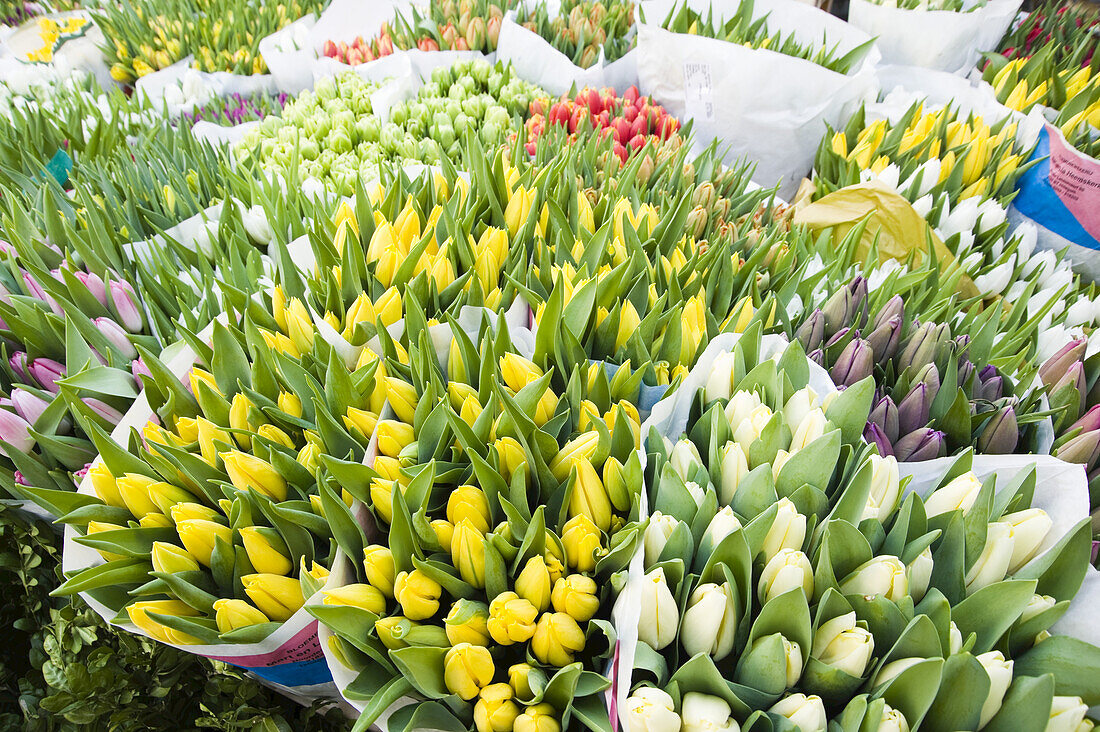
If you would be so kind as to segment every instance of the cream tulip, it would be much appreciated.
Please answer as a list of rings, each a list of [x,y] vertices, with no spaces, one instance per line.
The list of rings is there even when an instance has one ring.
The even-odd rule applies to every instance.
[[[800,732],[824,732],[829,724],[822,699],[818,696],[796,693],[788,696],[775,703],[768,711],[786,718],[799,728]]]
[[[711,371],[707,378],[704,388],[704,395],[707,402],[723,399],[729,399],[731,395],[734,365],[736,360],[733,352],[726,352],[718,355],[714,360],[711,367]]]
[[[701,653],[706,653],[717,661],[726,657],[732,650],[737,629],[738,618],[735,601],[729,584],[705,583],[696,588],[689,598],[680,629],[680,639],[689,657]]]
[[[742,528],[742,524],[729,506],[725,506],[719,509],[708,525],[700,541],[700,551],[712,551],[729,535]]]
[[[874,648],[874,638],[870,632],[856,624],[856,615],[854,611],[823,622],[814,635],[812,657],[829,666],[837,668],[854,677],[862,677],[873,654]]]
[[[981,482],[972,471],[954,479],[946,485],[932,493],[925,501],[926,516],[931,517],[957,510],[962,510],[964,514],[970,510],[977,498],[982,486]]]
[[[1000,521],[1010,525],[1013,530],[1013,550],[1008,570],[1008,574],[1014,574],[1033,558],[1053,526],[1053,522],[1046,512],[1039,508],[1031,508],[1000,517]]]
[[[687,481],[691,480],[696,468],[702,465],[702,460],[694,443],[685,438],[675,444],[669,456],[669,461],[674,471],[682,480]]]
[[[930,582],[934,564],[930,547],[926,547],[907,567],[907,576],[910,594],[917,603],[924,597]]]
[[[1012,681],[1013,673],[1013,661],[1006,659],[1000,651],[992,651],[975,656],[990,679],[990,687],[980,713],[979,729],[985,727],[1001,707],[1005,693]]]
[[[862,517],[864,520],[873,518],[883,522],[892,515],[896,507],[900,492],[900,483],[898,463],[894,456],[881,457],[877,455],[871,455],[872,471],[871,488]]]
[[[783,408],[783,421],[793,434],[804,419],[812,410],[819,408],[819,398],[815,390],[808,385],[792,394],[787,400]]]
[[[825,416],[821,409],[815,408],[810,410],[793,431],[793,435],[789,452],[794,453],[804,448],[825,434],[828,424]]]
[[[644,687],[637,690],[627,699],[626,708],[627,732],[679,732],[681,728],[681,717],[676,713],[673,700],[667,692],[653,687]]]
[[[747,456],[744,448],[738,443],[730,441],[723,447],[721,457],[721,478],[719,498],[722,504],[729,505],[733,499],[739,484],[749,472]]]
[[[1054,696],[1048,722],[1044,732],[1080,732],[1091,729],[1085,719],[1088,709],[1079,696]]]
[[[682,721],[682,732],[740,732],[740,725],[731,715],[731,708],[725,700],[715,696],[693,692],[688,692],[683,696],[681,713]]]
[[[755,393],[747,391],[738,391],[731,397],[724,411],[728,422],[733,428],[738,425],[754,411],[758,407],[763,403]]]
[[[779,500],[776,505],[777,511],[776,516],[764,539],[762,550],[765,556],[765,560],[770,561],[782,548],[801,549],[805,539],[806,529],[806,517],[799,513],[792,501],[784,497]]]
[[[884,555],[872,559],[864,563],[841,582],[840,589],[843,594],[857,594],[867,596],[881,595],[896,603],[908,595],[908,583],[905,565],[895,556]]]
[[[764,567],[758,585],[758,593],[761,603],[765,604],[773,598],[793,589],[801,589],[809,602],[814,596],[814,571],[808,557],[800,550],[783,548],[774,555]]]
[[[1008,571],[1013,554],[1014,540],[1012,525],[1004,522],[993,522],[988,525],[985,544],[980,555],[964,576],[965,586],[968,595],[982,588],[1004,579]]]
[[[765,405],[760,405],[752,410],[734,429],[733,434],[735,440],[747,449],[757,440],[773,416],[772,411]]]
[[[662,568],[656,568],[644,576],[642,583],[638,637],[656,650],[663,649],[675,640],[679,623],[679,613],[675,600],[669,587]]]
[[[679,523],[674,517],[657,511],[650,516],[644,537],[644,565],[647,569],[656,563],[673,532]]]

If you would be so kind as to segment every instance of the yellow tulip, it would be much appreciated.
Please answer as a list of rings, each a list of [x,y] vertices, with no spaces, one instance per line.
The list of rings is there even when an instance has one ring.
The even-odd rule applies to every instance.
[[[452,492],[448,497],[446,512],[448,522],[456,525],[464,520],[468,521],[483,534],[489,531],[491,516],[488,499],[480,488],[470,485],[463,485]]]
[[[149,617],[148,612],[167,616],[188,617],[198,616],[199,612],[179,600],[152,600],[135,602],[125,608],[132,624],[154,639],[166,643],[178,645],[188,645],[199,644],[198,640],[187,634],[168,628]]]
[[[477,646],[488,646],[490,642],[490,636],[487,627],[489,616],[489,609],[482,603],[466,599],[459,599],[454,604],[444,620],[444,628],[449,641],[454,646],[464,643]]]
[[[452,562],[465,582],[479,589],[485,587],[485,538],[478,528],[467,519],[463,519],[459,524],[455,525],[450,542]]]
[[[294,578],[266,573],[256,573],[242,576],[241,582],[247,595],[266,616],[275,621],[284,621],[290,618],[304,603],[300,581]]]
[[[401,607],[403,615],[411,620],[423,620],[435,615],[439,608],[439,599],[442,594],[441,585],[419,569],[408,572],[401,572],[396,575],[394,585],[394,597]]]
[[[598,528],[588,516],[578,515],[572,518],[564,525],[561,537],[565,550],[567,564],[573,570],[579,572],[591,572],[595,569],[597,552],[601,549],[601,535]]]
[[[376,428],[378,435],[377,443],[379,452],[384,455],[395,458],[400,456],[401,451],[415,440],[413,425],[393,420],[379,420]]]
[[[515,581],[515,592],[521,598],[528,601],[538,612],[543,612],[549,607],[551,599],[551,586],[549,573],[544,558],[540,555],[536,555],[527,561]]]
[[[489,685],[495,672],[495,667],[488,648],[467,643],[459,643],[446,652],[444,659],[444,679],[447,689],[468,701],[477,697],[483,688]]]
[[[572,574],[565,577],[558,579],[554,586],[551,596],[551,601],[555,610],[569,615],[579,622],[584,622],[592,618],[599,608],[598,588],[595,580],[590,577],[579,574]]]
[[[516,237],[526,221],[537,196],[537,191],[533,189],[528,189],[519,184],[512,193],[506,206],[505,213],[505,220],[508,231],[512,238]]]
[[[347,606],[356,607],[380,616],[386,612],[386,599],[378,589],[368,584],[356,583],[333,589],[324,590],[323,605]]]
[[[160,510],[150,497],[148,491],[148,487],[158,482],[154,479],[137,473],[126,473],[115,481],[117,489],[126,507],[137,519],[151,513],[160,513]]]
[[[232,530],[228,527],[210,520],[198,519],[187,519],[176,522],[176,528],[181,541],[188,552],[200,563],[206,567],[210,567],[216,539],[220,537],[224,542],[232,543]]]
[[[584,633],[574,618],[563,612],[543,613],[538,620],[534,634],[531,640],[530,649],[533,654],[541,663],[555,667],[564,667],[573,662],[574,654],[584,649],[585,643]]]
[[[93,489],[98,497],[106,504],[118,508],[127,508],[126,504],[116,484],[116,480],[103,461],[96,461],[89,470],[87,474],[91,481]]]
[[[265,574],[288,575],[293,568],[293,564],[287,555],[289,551],[280,535],[275,530],[264,527],[253,527],[240,527],[239,532],[249,560],[256,572]]]
[[[351,433],[360,435],[365,440],[369,440],[373,434],[378,422],[378,415],[374,412],[360,409],[353,407],[349,407],[346,414],[343,418],[344,425]]]
[[[173,574],[199,570],[199,564],[187,550],[170,543],[157,541],[152,544],[151,551],[151,561],[154,571],[167,574]],[[91,524],[89,524],[89,532],[91,529]]]
[[[230,425],[233,429],[248,432],[253,430],[248,420],[249,411],[253,405],[244,393],[237,393],[232,400],[229,415]],[[246,449],[251,449],[251,435],[238,433],[233,436],[240,447]]]
[[[287,492],[287,482],[268,462],[250,454],[234,450],[225,453],[222,457],[227,472],[234,487],[242,491],[252,489],[278,502],[286,500]]]
[[[483,688],[474,707],[474,719],[477,732],[510,732],[513,728],[520,711],[513,699],[513,690],[507,683],[496,683]]]
[[[267,616],[244,600],[236,599],[219,599],[212,604],[215,612],[215,620],[220,633],[227,633],[241,628],[269,622]]]
[[[587,516],[601,531],[606,531],[610,528],[612,511],[610,499],[598,473],[588,460],[579,460],[574,463],[576,470],[576,478],[569,493],[568,512],[570,518],[581,515]]]

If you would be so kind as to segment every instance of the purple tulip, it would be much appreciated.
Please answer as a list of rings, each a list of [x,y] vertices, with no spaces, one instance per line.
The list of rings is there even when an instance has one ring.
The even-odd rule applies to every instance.
[[[93,322],[100,331],[123,356],[125,359],[134,359],[137,355],[137,350],[131,342],[126,332],[118,323],[111,319],[106,317],[94,318]]]
[[[114,425],[121,421],[123,417],[123,413],[100,400],[93,398],[86,398],[82,400],[94,413],[103,419],[108,423]]]
[[[1070,427],[1067,431],[1067,433],[1079,428],[1083,432],[1087,432],[1100,429],[1100,403],[1092,407],[1074,423]]]
[[[876,317],[874,323],[874,327],[879,327],[896,317],[904,323],[904,302],[900,295],[895,295],[885,304]]]
[[[928,424],[930,416],[931,399],[928,394],[929,390],[925,383],[917,383],[897,406],[898,416],[899,433],[903,435],[910,433]]]
[[[876,445],[880,456],[886,457],[894,454],[892,443],[876,423],[868,423],[865,428],[863,434],[865,440]]]
[[[0,301],[7,305],[12,306],[11,293],[9,289],[0,282]]]
[[[821,309],[815,309],[796,331],[795,336],[800,342],[806,352],[810,352],[820,346],[824,338],[825,321]]]
[[[13,407],[19,416],[31,425],[34,425],[49,406],[49,402],[24,389],[15,388],[12,392],[12,400]]]
[[[976,398],[983,399],[989,401],[995,401],[999,399],[1003,396],[1003,378],[1000,376],[994,376],[982,382],[980,385],[975,385],[974,392]]]
[[[875,327],[867,336],[867,340],[874,354],[877,363],[882,364],[891,359],[896,354],[900,341],[902,321],[901,316],[894,316]]]
[[[53,394],[59,393],[59,388],[56,382],[66,376],[65,365],[49,358],[38,358],[31,362],[27,368],[28,375],[44,389]]]
[[[1019,432],[1017,420],[1013,407],[1008,406],[999,410],[987,423],[977,443],[978,452],[988,454],[1011,454],[1016,448],[1019,438]]]
[[[1086,406],[1087,386],[1085,379],[1085,370],[1083,361],[1074,361],[1055,383],[1051,387],[1050,391],[1053,396],[1071,386],[1077,390],[1079,398],[1074,419],[1083,412]]]
[[[866,340],[855,338],[844,349],[831,371],[831,376],[834,383],[850,386],[871,375],[874,363],[874,355]]]
[[[93,297],[105,307],[108,305],[106,287],[102,279],[94,273],[79,271],[74,272],[75,277],[83,283]]]
[[[947,328],[946,324],[924,323],[908,338],[899,358],[898,371],[911,367],[918,369],[934,362],[941,344],[947,333]]]
[[[919,462],[939,458],[943,453],[945,448],[944,433],[927,427],[923,427],[901,437],[894,446],[894,453],[899,462]]]
[[[20,416],[7,410],[0,410],[0,440],[9,444],[22,453],[29,454],[35,445],[35,440],[30,434],[30,424]]]
[[[869,423],[876,425],[891,444],[900,437],[899,415],[898,408],[889,396],[884,396],[875,403],[869,417]]]
[[[828,349],[844,340],[851,331],[853,334],[853,338],[858,338],[860,334],[858,330],[853,331],[851,328],[845,327],[838,331],[826,341],[824,348]]]
[[[1068,462],[1086,465],[1086,470],[1092,470],[1100,454],[1100,430],[1092,430],[1073,437],[1054,451],[1054,455],[1060,459]]]
[[[152,378],[152,374],[150,370],[141,358],[139,357],[131,361],[131,372],[136,382],[143,387],[142,378]]]
[[[964,360],[959,364],[957,382],[960,386],[965,386],[975,372],[974,364],[968,360]]]
[[[1059,381],[1065,374],[1073,363],[1080,361],[1084,358],[1087,346],[1087,338],[1078,338],[1070,341],[1044,363],[1039,370],[1039,377],[1045,385],[1050,386]]]
[[[144,318],[136,303],[137,298],[134,289],[129,283],[121,281],[111,281],[108,288],[113,310],[118,322],[130,333],[138,334],[142,332],[144,325]]]
[[[23,272],[23,278],[28,294],[32,297],[46,303],[50,308],[53,313],[59,316],[64,316],[64,312],[57,301],[53,297],[49,295],[36,279],[29,272]]]
[[[978,373],[979,380],[984,382],[998,375],[996,367],[992,365],[985,365]]]
[[[808,353],[807,356],[809,359],[820,366],[825,367],[825,361],[824,352],[819,348]]]
[[[25,381],[27,378],[27,354],[23,351],[17,351],[9,359],[10,368],[20,381]]]
[[[930,402],[935,399],[941,384],[940,376],[935,364],[930,363],[918,371],[913,383],[924,383],[928,389],[928,398]]]

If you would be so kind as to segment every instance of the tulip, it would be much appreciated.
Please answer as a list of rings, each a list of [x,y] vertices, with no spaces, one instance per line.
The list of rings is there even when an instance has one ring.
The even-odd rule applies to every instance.
[[[862,677],[873,654],[874,646],[874,638],[870,632],[856,624],[856,616],[853,611],[822,623],[814,635],[813,648],[811,655],[822,663],[841,670],[853,677]]]
[[[474,719],[477,732],[511,732],[519,715],[519,708],[513,700],[513,690],[507,683],[496,683],[483,688],[474,707]]]
[[[795,429],[789,450],[789,452],[793,453],[804,448],[825,434],[828,424],[824,414],[821,409],[816,408],[811,410]]]
[[[444,625],[448,640],[454,646],[464,643],[480,646],[488,646],[490,642],[490,636],[487,626],[489,611],[485,604],[467,599],[459,599],[454,604],[444,620]]]
[[[626,711],[627,725],[627,732],[681,732],[681,717],[676,713],[673,700],[667,692],[653,687],[643,687],[638,689],[628,698]]]
[[[81,271],[74,271],[74,276],[83,283],[91,295],[103,306],[107,308],[108,304],[105,282],[99,276],[93,273]]]
[[[590,460],[598,447],[599,435],[594,431],[585,431],[565,444],[550,462],[549,467],[556,480],[563,482],[568,479],[570,471],[574,463],[580,460]]]
[[[685,482],[693,479],[695,468],[702,466],[702,460],[694,444],[689,439],[681,439],[674,446],[669,457],[669,463],[676,474]]]
[[[987,527],[985,544],[978,558],[966,573],[965,580],[967,594],[971,594],[977,590],[1004,579],[1010,566],[1014,550],[1013,526],[1005,522],[992,522]]]
[[[1033,595],[1027,606],[1021,614],[1018,622],[1024,623],[1044,612],[1054,607],[1057,601],[1053,597],[1044,595]]]
[[[930,415],[931,400],[927,385],[923,383],[917,383],[897,406],[899,433],[905,435],[928,425]]]
[[[241,582],[247,595],[266,616],[275,621],[284,621],[290,618],[304,603],[301,585],[298,579],[271,574],[258,573],[241,576]]]
[[[871,375],[874,364],[874,353],[868,341],[857,337],[848,343],[837,359],[830,373],[833,381],[837,386],[850,386]]]
[[[960,631],[954,621],[951,621],[949,625],[949,655],[953,655],[961,651],[963,638]]]
[[[394,487],[397,483],[393,481],[375,478],[371,482],[369,488],[370,497],[376,516],[388,525],[392,522],[392,498]]]
[[[881,717],[875,732],[910,732],[910,728],[908,723],[902,712],[893,708],[886,704],[883,709]]]
[[[1084,337],[1073,339],[1067,343],[1052,356],[1043,363],[1039,370],[1039,377],[1046,386],[1052,386],[1062,378],[1074,363],[1080,362],[1084,358],[1088,342]]]
[[[125,508],[126,505],[117,486],[115,478],[103,462],[97,461],[87,470],[87,475],[90,479],[95,494],[106,504],[114,507]]]
[[[137,350],[129,339],[127,332],[112,319],[105,317],[100,317],[92,320],[96,327],[119,352],[126,360],[132,360],[138,357]]]
[[[509,645],[529,640],[535,632],[535,620],[539,612],[532,603],[513,592],[504,592],[497,596],[489,605],[489,617],[487,623],[488,632],[495,642],[501,645]]]
[[[444,658],[444,679],[446,688],[468,702],[480,694],[481,690],[491,683],[495,670],[494,664],[488,648],[467,643],[459,643],[447,651]]]
[[[182,548],[165,542],[155,541],[151,546],[151,561],[154,571],[159,573],[172,574],[199,570],[199,564],[192,555]]]
[[[978,440],[977,445],[978,452],[986,454],[1011,454],[1015,451],[1019,437],[1019,431],[1017,419],[1014,408],[1009,405],[998,410],[988,422]]]
[[[749,472],[747,457],[744,448],[736,442],[729,442],[723,447],[721,462],[721,483],[719,489],[719,498],[722,503],[727,505],[731,503],[740,482]]]
[[[64,365],[52,359],[44,358],[37,358],[30,362],[26,369],[27,375],[40,385],[44,389],[52,394],[58,394],[60,390],[56,382],[66,377],[66,369]]]
[[[773,714],[787,718],[802,732],[823,732],[827,729],[828,720],[822,699],[815,695],[808,696],[801,693],[795,693],[788,696],[775,703],[768,711]]]
[[[762,404],[759,398],[754,392],[744,391],[742,390],[735,393],[730,399],[725,408],[724,412],[728,422],[731,426],[735,427],[748,417],[757,408]]]
[[[740,726],[731,715],[731,708],[725,700],[715,696],[693,692],[689,692],[684,695],[682,702],[682,732],[739,732]]]
[[[36,443],[35,438],[30,434],[31,426],[24,418],[10,411],[0,409],[0,440],[9,444],[16,450],[25,454],[30,454]]]
[[[766,604],[771,599],[795,588],[802,589],[808,600],[813,599],[814,589],[814,581],[813,568],[807,556],[799,550],[785,548],[778,551],[766,564],[761,574],[758,587],[758,595],[762,603]]]
[[[452,561],[463,580],[476,588],[483,588],[485,584],[485,537],[467,518],[454,527],[450,543]]]
[[[884,364],[896,355],[900,341],[903,319],[899,314],[884,320],[877,320],[874,329],[868,334],[866,341],[872,352],[878,364]]]
[[[156,614],[183,617],[194,617],[200,613],[179,600],[155,600],[134,602],[126,607],[127,614],[132,624],[153,639],[166,643],[178,645],[196,645],[199,641],[193,637],[160,624],[147,615],[151,612]]]
[[[779,500],[776,505],[777,510],[775,518],[765,537],[762,548],[766,562],[771,560],[781,549],[801,549],[805,539],[806,529],[806,517],[798,512],[796,507],[789,499],[784,497]]]
[[[294,566],[288,556],[289,552],[285,543],[277,531],[263,527],[242,527],[239,531],[246,552],[253,567],[257,572],[281,575],[287,575]]]
[[[159,508],[149,496],[148,488],[158,482],[147,476],[128,472],[116,480],[115,485],[126,507],[134,517],[139,519],[148,514],[161,512]],[[1,411],[0,414],[10,414]]]
[[[708,402],[716,400],[728,400],[731,395],[734,363],[736,359],[732,352],[725,352],[718,355],[714,360],[704,388],[705,400]]]
[[[815,309],[799,327],[795,332],[795,336],[800,342],[807,353],[818,348],[823,343],[826,325],[824,313],[819,309]]]
[[[869,424],[874,424],[885,434],[889,443],[893,443],[899,438],[900,425],[898,408],[889,396],[885,396],[875,402],[868,419]]]
[[[880,456],[892,456],[894,455],[892,442],[881,427],[874,422],[870,422],[864,427],[863,436],[867,442],[875,445]]]
[[[369,583],[387,597],[394,598],[394,583],[396,572],[394,559],[391,550],[387,547],[379,545],[369,545],[364,550],[364,559],[363,564],[366,578]]]
[[[368,584],[356,583],[333,589],[324,590],[323,604],[331,606],[346,606],[359,608],[375,615],[384,615],[386,608],[386,601],[384,596],[375,588]]]
[[[1054,455],[1063,461],[1085,465],[1090,471],[1100,457],[1100,429],[1083,433],[1072,438],[1054,450]]]
[[[970,510],[977,498],[982,486],[976,475],[972,471],[957,477],[931,494],[925,501],[925,509],[929,518],[960,509],[965,514]]]
[[[945,433],[928,428],[922,428],[907,434],[900,438],[894,446],[893,451],[900,462],[918,462],[938,458],[943,451]]]
[[[561,726],[556,716],[556,710],[547,702],[527,707],[515,720],[514,725],[515,732],[561,732]]]
[[[511,238],[515,238],[526,221],[537,197],[537,191],[533,188],[529,190],[520,184],[515,189],[510,196],[505,211],[506,227]]]
[[[909,585],[910,595],[918,602],[923,598],[929,585],[934,566],[931,549],[927,547],[907,566],[907,578]]]
[[[588,460],[577,460],[574,464],[576,477],[570,489],[568,511],[570,518],[580,515],[588,517],[602,531],[608,531],[611,525],[612,509],[609,495],[596,470]]]
[[[899,469],[896,459],[892,456],[882,457],[871,454],[872,472],[871,487],[862,518],[867,519],[874,518],[881,522],[885,522],[894,513],[900,493],[900,486]]]
[[[254,490],[278,503],[287,499],[287,482],[269,463],[253,455],[235,450],[223,453],[222,458],[227,472],[235,488],[242,491]]]
[[[737,612],[732,590],[729,584],[704,583],[697,587],[688,600],[688,606],[684,613],[680,634],[682,644],[690,657],[700,653],[706,653],[718,662],[730,654],[734,644],[738,621]]]
[[[583,515],[574,517],[564,524],[561,539],[565,550],[566,560],[569,567],[578,572],[590,572],[595,569],[597,553],[601,550],[601,538],[599,530],[588,517]]]
[[[715,548],[729,535],[742,528],[742,524],[728,505],[720,509],[710,521],[700,541],[700,548],[709,553]]]
[[[583,650],[585,646],[585,635],[575,619],[563,612],[546,612],[539,618],[530,645],[530,650],[540,663],[560,668],[568,665],[573,662],[575,653]]]
[[[839,584],[842,594],[857,594],[867,596],[876,596],[881,595],[894,602],[898,602],[908,595],[908,583],[905,565],[895,556],[884,555],[876,557],[862,564]]]
[[[1086,732],[1091,728],[1087,725],[1085,717],[1088,712],[1088,707],[1079,696],[1062,696],[1054,695],[1052,702],[1051,709],[1045,732]]]
[[[765,405],[760,405],[754,409],[735,427],[733,432],[734,440],[746,448],[752,445],[759,437],[773,416],[771,410]]]
[[[990,680],[990,687],[980,713],[979,729],[987,725],[1001,707],[1004,696],[1013,679],[1013,662],[1006,659],[1000,651],[992,651],[975,656],[976,659],[982,666]]]
[[[556,579],[551,596],[551,602],[555,611],[566,613],[579,622],[585,622],[594,616],[599,607],[598,588],[594,579],[580,574],[573,574]]]
[[[918,369],[930,364],[935,360],[941,345],[947,336],[948,330],[947,324],[937,324],[929,322],[921,324],[909,337],[897,360],[897,367],[899,371],[911,367]]]
[[[1037,508],[1032,508],[1001,516],[1001,521],[1007,523],[1012,527],[1013,541],[1012,557],[1008,569],[1008,574],[1013,574],[1025,565],[1035,554],[1043,542],[1053,525],[1052,521],[1044,510]]]
[[[528,560],[515,581],[516,594],[529,602],[540,612],[545,611],[550,604],[551,586],[549,574],[544,558],[540,555],[536,555]]]
[[[217,523],[224,521],[225,517],[213,509],[193,502],[186,502],[173,505],[169,512],[172,522],[178,526],[182,522],[188,520],[204,520]]]
[[[375,633],[381,642],[387,649],[394,650],[410,646],[407,637],[418,628],[422,627],[421,625],[401,616],[392,616],[378,619],[374,624]]]
[[[218,599],[213,604],[215,615],[215,622],[220,633],[227,633],[238,629],[268,622],[267,616],[244,600],[234,599]]]
[[[648,567],[657,562],[669,539],[679,523],[674,517],[655,511],[649,518],[643,541],[644,547],[644,565]]]
[[[491,515],[487,498],[481,489],[471,485],[462,485],[448,496],[446,515],[449,522],[456,525],[463,520],[467,520],[482,533],[488,533],[491,520]]]
[[[122,419],[123,413],[100,400],[91,397],[87,397],[82,400],[87,407],[109,425],[117,425]]]
[[[411,572],[401,572],[396,575],[394,585],[394,596],[397,602],[401,605],[402,613],[411,620],[422,620],[432,617],[439,610],[439,599],[442,594],[442,588],[437,582],[419,569],[415,569]]]
[[[415,441],[415,433],[412,425],[392,420],[379,420],[376,427],[378,442],[378,451],[385,456],[399,458],[403,449]]]
[[[144,327],[144,317],[136,303],[137,297],[133,287],[129,283],[121,281],[111,281],[106,285],[112,310],[118,323],[130,333],[135,334],[141,333]]]

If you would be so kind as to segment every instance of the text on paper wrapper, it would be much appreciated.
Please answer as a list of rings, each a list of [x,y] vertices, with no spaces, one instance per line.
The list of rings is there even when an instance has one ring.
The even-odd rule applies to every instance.
[[[686,116],[710,122],[714,121],[713,87],[710,64],[697,62],[685,62],[683,66],[685,97],[685,110]]]
[[[1100,239],[1100,168],[1100,164],[1095,160],[1084,157],[1066,145],[1058,135],[1050,135],[1050,167],[1049,178],[1051,186],[1057,195],[1085,230],[1095,239]]]

